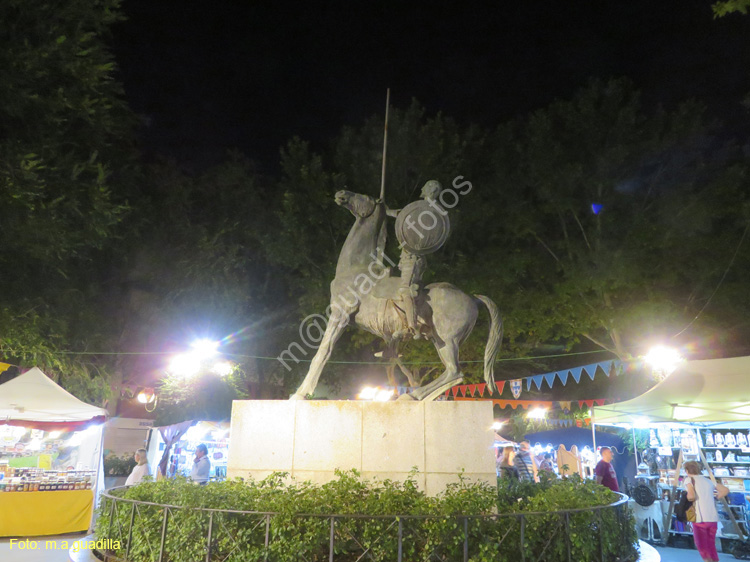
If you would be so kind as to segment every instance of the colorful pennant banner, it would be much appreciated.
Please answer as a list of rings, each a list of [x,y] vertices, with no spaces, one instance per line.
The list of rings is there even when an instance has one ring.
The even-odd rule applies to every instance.
[[[584,373],[593,381],[598,373],[603,373],[609,377],[612,371],[619,372],[622,362],[615,360],[610,360],[593,364],[560,371],[530,376],[524,378],[507,381],[497,381],[498,395],[502,395],[506,382],[508,382],[514,399],[518,399],[524,387],[524,380],[526,392],[532,390],[532,385],[540,392],[545,383],[551,389],[554,385],[557,378],[566,386],[570,375],[577,384]],[[493,394],[486,388],[486,384],[473,384],[469,385],[457,385],[445,392],[446,398],[452,394],[454,398],[459,395],[463,397],[469,396],[474,397],[478,391],[480,397],[484,396],[485,390],[489,396]]]
[[[496,399],[484,399],[492,401],[493,405],[497,405],[501,408],[510,407],[515,410],[520,406],[524,410],[531,408],[542,408],[547,409],[558,408],[564,411],[571,411],[572,401],[550,401],[528,400],[508,400]],[[579,409],[583,409],[584,405],[591,407],[595,404],[599,406],[603,405],[610,400],[607,399],[595,399],[591,400],[581,400],[577,401]],[[455,401],[478,401],[478,398],[460,397],[455,397]]]

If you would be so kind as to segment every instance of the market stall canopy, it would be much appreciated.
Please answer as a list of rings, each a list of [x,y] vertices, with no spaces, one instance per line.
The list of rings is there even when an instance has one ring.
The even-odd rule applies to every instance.
[[[642,395],[628,401],[595,407],[592,414],[592,421],[597,424],[622,424],[637,425],[660,422],[705,423],[750,421],[750,357],[686,361],[664,380]]]
[[[41,429],[77,430],[93,423],[103,423],[106,419],[106,410],[88,404],[78,399],[58,385],[37,368],[33,368],[28,371],[7,382],[0,385],[0,424],[19,425]]]

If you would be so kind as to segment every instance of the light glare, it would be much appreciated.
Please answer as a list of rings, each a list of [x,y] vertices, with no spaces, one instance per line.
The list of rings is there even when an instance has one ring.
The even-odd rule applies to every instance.
[[[650,349],[648,353],[644,358],[647,363],[656,371],[663,373],[664,376],[671,374],[675,370],[679,363],[684,360],[676,349],[660,345]]]

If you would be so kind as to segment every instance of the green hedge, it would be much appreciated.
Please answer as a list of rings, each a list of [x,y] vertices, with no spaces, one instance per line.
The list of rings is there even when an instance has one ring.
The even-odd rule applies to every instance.
[[[212,539],[212,560],[288,562],[321,562],[329,560],[330,518],[304,516],[299,514],[371,516],[363,518],[337,519],[335,526],[335,560],[345,562],[354,561],[368,548],[368,554],[361,559],[389,562],[397,561],[399,519],[392,516],[430,516],[425,518],[402,517],[404,562],[436,560],[450,562],[463,560],[465,529],[463,516],[542,512],[537,515],[525,515],[524,548],[527,560],[565,561],[569,545],[572,559],[578,562],[602,560],[602,551],[605,561],[635,560],[635,525],[625,506],[569,514],[567,521],[565,515],[548,512],[608,505],[620,498],[600,485],[577,478],[546,480],[539,484],[498,482],[498,489],[483,483],[470,483],[461,478],[436,497],[428,497],[418,489],[414,478],[404,482],[363,480],[356,471],[338,472],[338,479],[320,486],[305,482],[285,483],[286,475],[277,473],[262,481],[245,483],[237,480],[199,486],[182,479],[146,483],[115,492],[119,497],[159,504],[273,513],[270,519],[270,542],[265,548],[266,516],[215,512]],[[472,562],[520,561],[521,517],[473,517],[468,518],[469,558]],[[209,513],[193,509],[170,509],[164,559],[173,562],[196,562],[205,559]],[[157,561],[164,513],[159,506],[137,506],[128,561]],[[121,542],[114,554],[124,558],[131,516],[131,503],[117,502],[116,519],[110,522],[111,501],[105,501],[97,519],[96,538]],[[384,520],[372,516],[391,516]]]

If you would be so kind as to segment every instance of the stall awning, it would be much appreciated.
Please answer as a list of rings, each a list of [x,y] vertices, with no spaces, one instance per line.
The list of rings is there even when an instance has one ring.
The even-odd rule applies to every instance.
[[[33,368],[25,373],[5,383],[0,385],[0,424],[31,425],[40,429],[49,429],[64,425],[70,428],[80,428],[91,423],[104,422],[107,414],[105,409],[87,404],[66,391],[37,368]]]
[[[686,361],[664,380],[642,395],[628,401],[595,407],[592,413],[592,422],[599,424],[626,424],[635,425],[654,422],[680,422],[705,423],[750,421],[750,357]]]

